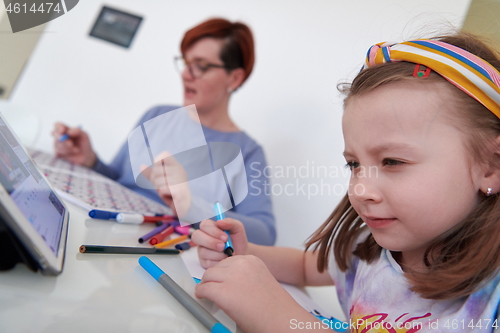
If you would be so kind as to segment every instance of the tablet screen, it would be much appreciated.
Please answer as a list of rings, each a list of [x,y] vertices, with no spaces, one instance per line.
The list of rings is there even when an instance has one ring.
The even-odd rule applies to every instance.
[[[58,255],[65,213],[65,208],[46,182],[28,156],[10,131],[3,120],[0,117],[0,182],[7,191],[12,200],[26,218],[56,256]]]

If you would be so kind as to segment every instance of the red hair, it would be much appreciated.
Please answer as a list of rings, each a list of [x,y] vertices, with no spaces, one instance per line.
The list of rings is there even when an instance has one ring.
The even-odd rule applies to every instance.
[[[225,40],[225,44],[222,48],[219,56],[228,70],[239,68],[243,68],[245,72],[245,81],[250,75],[253,68],[255,59],[254,48],[254,42],[252,33],[249,27],[243,23],[237,22],[233,23],[225,19],[215,18],[206,21],[194,27],[186,32],[180,46],[183,55],[190,47],[200,39],[210,37]]]

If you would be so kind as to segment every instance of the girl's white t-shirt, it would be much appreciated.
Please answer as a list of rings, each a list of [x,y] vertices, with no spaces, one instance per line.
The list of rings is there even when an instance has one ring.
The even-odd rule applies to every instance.
[[[482,288],[469,296],[453,300],[432,300],[424,299],[410,290],[410,284],[404,276],[401,268],[392,256],[390,251],[383,249],[379,258],[375,260],[370,264],[354,256],[349,269],[345,272],[340,271],[332,254],[329,261],[329,272],[336,285],[339,301],[347,318],[350,318],[348,331],[369,333],[376,332],[399,333],[424,332],[467,332],[471,331],[494,332],[500,325],[498,316],[500,297],[500,273],[485,283]]]

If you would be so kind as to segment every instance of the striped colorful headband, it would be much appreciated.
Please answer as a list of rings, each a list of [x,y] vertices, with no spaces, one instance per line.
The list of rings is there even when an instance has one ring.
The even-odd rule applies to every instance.
[[[423,65],[435,71],[451,83],[475,99],[500,118],[500,72],[487,62],[471,53],[453,45],[444,42],[433,40],[415,40],[394,44],[385,42],[373,45],[368,51],[366,61],[363,69],[387,62],[404,61]]]

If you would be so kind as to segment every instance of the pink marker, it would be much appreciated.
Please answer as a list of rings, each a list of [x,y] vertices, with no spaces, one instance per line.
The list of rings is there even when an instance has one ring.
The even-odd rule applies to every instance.
[[[177,234],[184,235],[190,235],[196,230],[190,226],[175,226],[174,229]]]

